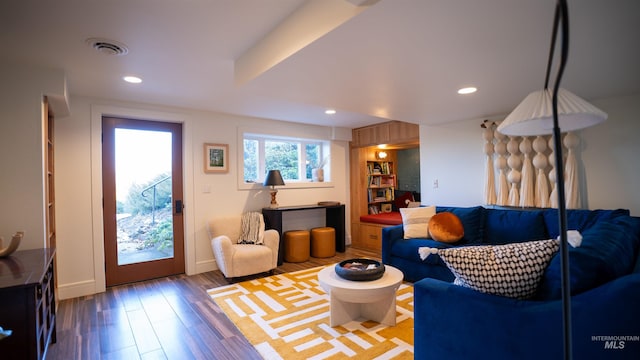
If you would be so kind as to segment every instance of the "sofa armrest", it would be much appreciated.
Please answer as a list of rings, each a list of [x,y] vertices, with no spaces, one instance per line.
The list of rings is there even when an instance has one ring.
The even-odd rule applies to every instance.
[[[395,242],[403,239],[404,236],[403,225],[398,225],[387,227],[382,229],[382,262],[386,264],[390,263],[391,250]]]
[[[560,300],[548,301],[517,300],[483,293],[442,281],[426,278],[414,284],[415,334],[415,358],[433,358],[462,359],[475,358],[480,351],[483,358],[497,358],[524,359],[561,358],[563,353],[562,334],[562,304]],[[640,336],[640,324],[640,274],[632,274],[617,279],[594,289],[572,297],[572,336],[574,359],[586,358],[629,359],[635,358],[640,350],[640,341],[627,341],[624,348],[606,348],[606,342],[593,337],[600,336]]]
[[[233,261],[232,261],[235,250],[231,241],[229,237],[225,235],[221,235],[215,237],[211,239],[211,245],[216,263],[219,269],[225,274],[233,274]]]
[[[278,255],[279,251],[279,245],[280,239],[278,231],[271,229],[264,231],[264,245],[270,248],[272,252],[272,256],[271,269],[277,268]]]

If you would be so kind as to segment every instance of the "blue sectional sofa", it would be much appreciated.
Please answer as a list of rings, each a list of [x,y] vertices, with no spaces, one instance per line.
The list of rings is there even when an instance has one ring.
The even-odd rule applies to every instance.
[[[563,346],[559,255],[555,255],[546,268],[533,298],[521,300],[489,294],[453,284],[454,275],[439,256],[430,256],[423,260],[418,256],[418,247],[428,247],[440,249],[479,245],[497,245],[554,238],[558,237],[558,216],[557,209],[523,210],[474,207],[437,207],[436,212],[448,211],[457,215],[464,227],[464,237],[455,244],[440,243],[430,239],[403,239],[403,225],[385,228],[382,233],[382,259],[384,263],[399,268],[405,275],[405,280],[414,282],[415,359],[464,359],[477,358],[510,359],[554,359],[563,357]],[[581,246],[569,250],[572,299],[572,329],[574,359],[639,359],[640,350],[640,218],[631,216],[627,210],[568,210],[568,228],[580,231],[583,237]]]

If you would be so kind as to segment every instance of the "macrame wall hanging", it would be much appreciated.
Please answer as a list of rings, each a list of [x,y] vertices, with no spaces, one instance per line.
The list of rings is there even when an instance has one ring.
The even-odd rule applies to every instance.
[[[485,165],[484,198],[485,204],[490,205],[545,208],[552,207],[557,208],[557,201],[555,172],[554,149],[552,136],[505,136],[497,131],[498,123],[485,120],[481,125],[484,142]],[[566,149],[565,165],[565,188],[567,207],[572,209],[581,208],[580,187],[578,164],[576,153],[579,149],[580,139],[574,132],[568,132],[563,137],[563,144]]]

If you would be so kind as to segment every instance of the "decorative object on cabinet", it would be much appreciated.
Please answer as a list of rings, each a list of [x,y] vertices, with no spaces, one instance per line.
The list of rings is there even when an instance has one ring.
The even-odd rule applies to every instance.
[[[321,201],[317,202],[317,205],[322,206],[336,206],[340,205],[340,202],[338,201]]]
[[[228,144],[220,144],[204,143],[204,173],[226,173],[229,171],[228,162]]]
[[[312,181],[315,182],[324,182],[324,167],[327,163],[328,157],[325,157],[325,158],[318,162],[318,164],[315,164],[312,169]]]
[[[24,232],[16,232],[16,234],[14,235],[10,241],[8,246],[3,248],[4,243],[4,239],[0,235],[0,258],[5,257],[10,255],[17,249],[24,234]]]
[[[271,199],[270,208],[278,208],[279,206],[276,200],[276,195],[278,191],[274,186],[284,186],[285,184],[279,170],[269,170],[269,171],[263,185],[271,187],[270,191]]]

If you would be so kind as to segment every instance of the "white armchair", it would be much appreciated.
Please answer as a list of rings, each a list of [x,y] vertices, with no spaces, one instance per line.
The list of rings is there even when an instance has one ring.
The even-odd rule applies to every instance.
[[[267,272],[272,272],[277,266],[279,243],[279,233],[275,230],[271,230],[261,231],[263,238],[264,245],[246,244],[241,244],[237,243],[241,230],[241,216],[231,218],[219,218],[210,220],[208,224],[208,231],[211,241],[211,245],[217,266],[228,280],[233,281],[233,278]],[[261,226],[264,227],[264,222],[261,222]]]

